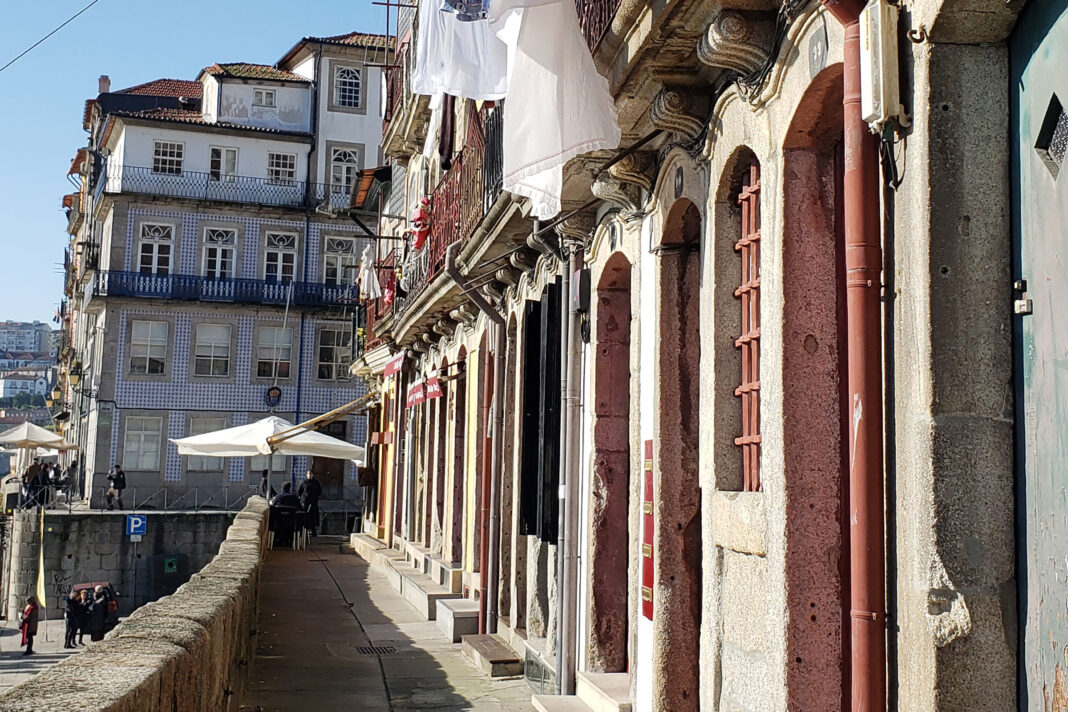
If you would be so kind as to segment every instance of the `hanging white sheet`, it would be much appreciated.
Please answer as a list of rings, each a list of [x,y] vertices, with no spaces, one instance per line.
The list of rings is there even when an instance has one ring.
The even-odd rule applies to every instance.
[[[494,33],[486,21],[460,22],[455,13],[442,11],[440,0],[421,0],[419,4],[419,26],[416,40],[415,59],[411,74],[412,93],[431,96],[442,93],[478,100],[500,100],[507,94],[507,47]]]
[[[376,299],[381,298],[382,292],[377,273],[376,257],[372,246],[368,246],[363,250],[359,272],[360,284],[360,295],[361,299]]]

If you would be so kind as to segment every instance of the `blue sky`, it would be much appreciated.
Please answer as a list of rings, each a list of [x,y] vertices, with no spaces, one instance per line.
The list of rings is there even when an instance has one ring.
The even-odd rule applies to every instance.
[[[76,149],[87,142],[80,123],[85,100],[96,97],[98,75],[110,75],[112,89],[120,89],[161,77],[195,79],[199,70],[213,62],[241,61],[274,63],[303,36],[327,36],[353,31],[384,32],[386,9],[367,0],[181,0],[101,0],[94,6],[0,75],[0,133],[5,143],[0,170],[0,319],[49,321],[62,296],[62,258],[67,236],[60,197],[73,191],[65,176]],[[0,66],[8,61],[87,4],[90,0],[49,0],[45,2],[6,2],[0,27]]]

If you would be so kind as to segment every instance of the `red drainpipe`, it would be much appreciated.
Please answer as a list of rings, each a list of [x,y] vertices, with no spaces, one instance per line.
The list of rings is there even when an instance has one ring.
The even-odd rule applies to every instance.
[[[851,662],[851,699],[853,712],[885,711],[886,690],[883,458],[882,448],[881,251],[878,155],[876,140],[861,116],[861,96],[859,18],[865,3],[860,0],[820,0],[830,13],[844,26],[843,116],[844,120],[844,204],[850,464],[849,487]]]
[[[491,494],[492,460],[491,454],[493,446],[492,429],[493,425],[490,417],[494,383],[493,368],[493,360],[490,353],[490,341],[487,337],[483,357],[483,389],[481,411],[483,430],[481,478],[480,537],[479,592],[479,634],[485,634],[489,632],[487,613],[488,595],[490,534],[489,530]]]

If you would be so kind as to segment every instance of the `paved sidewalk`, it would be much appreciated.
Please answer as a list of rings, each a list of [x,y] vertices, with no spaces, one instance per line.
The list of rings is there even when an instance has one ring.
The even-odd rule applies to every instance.
[[[275,550],[270,553],[261,582],[257,648],[241,710],[265,712],[355,710],[362,712],[425,710],[451,711],[462,710],[519,712],[532,709],[530,689],[522,679],[492,681],[484,676],[462,653],[459,645],[447,642],[433,622],[421,621],[413,608],[383,578],[352,552],[340,553],[341,537],[318,537],[306,551]],[[358,649],[362,647],[380,648],[377,653]]]
[[[38,634],[34,642],[35,655],[24,656],[17,621],[5,621],[0,624],[0,692],[23,682],[44,669],[60,661],[69,655],[85,648],[81,647],[74,650],[63,650],[63,641],[66,623],[62,620],[40,621]],[[84,639],[88,646],[89,640],[88,634]]]

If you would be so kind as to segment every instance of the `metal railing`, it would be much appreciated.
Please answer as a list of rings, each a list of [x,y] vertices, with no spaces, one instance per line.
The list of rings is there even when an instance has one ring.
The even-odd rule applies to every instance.
[[[207,488],[194,487],[176,495],[171,487],[127,488],[122,493],[122,508],[115,502],[114,509],[119,511],[148,510],[163,511],[240,510],[249,498],[258,493],[258,485],[242,485]],[[39,488],[32,494],[21,492],[17,508],[21,511],[40,508],[50,511],[81,511],[107,509],[107,486],[94,487],[88,499],[84,498],[76,484],[61,487],[47,486]]]
[[[592,54],[598,49],[620,5],[620,0],[576,0],[576,6],[581,30],[589,48]]]
[[[350,187],[326,183],[311,183],[293,179],[226,175],[216,172],[202,172],[183,170],[176,173],[158,172],[149,167],[132,166],[111,162],[106,167],[96,188],[110,194],[133,193],[180,198],[284,207],[311,207],[324,206],[336,211],[348,207],[350,202]]]
[[[335,285],[307,282],[282,282],[241,278],[215,279],[193,275],[156,275],[125,271],[101,271],[93,284],[93,293],[97,296],[120,296],[237,303],[251,303],[285,305],[288,298],[293,306],[339,306],[356,303],[358,296],[357,288],[350,285]]]

